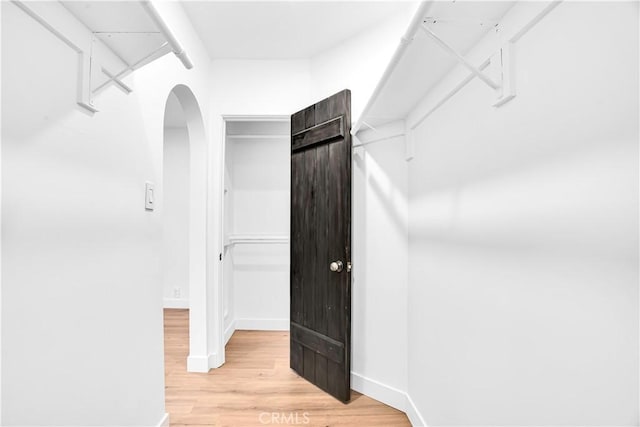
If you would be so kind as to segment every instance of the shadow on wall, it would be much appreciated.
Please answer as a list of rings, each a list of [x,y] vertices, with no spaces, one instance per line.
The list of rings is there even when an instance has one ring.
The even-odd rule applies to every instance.
[[[517,97],[499,110],[489,106],[482,82],[473,81],[444,104],[415,131],[416,153],[409,166],[410,237],[409,244],[409,392],[429,425],[636,425],[638,421],[638,17],[637,3],[562,3],[517,42]],[[601,22],[616,22],[604,32],[593,33],[593,27]]]
[[[407,221],[406,216],[406,212],[398,208],[407,204],[407,194],[400,190],[402,183],[393,181],[400,179],[406,180],[406,171],[402,172],[388,165],[384,168],[379,165],[376,157],[385,153],[379,153],[374,145],[370,145],[356,151],[353,157],[355,166],[366,175],[366,190],[372,190],[379,204],[384,208],[392,222],[397,228],[397,232],[406,232]],[[392,141],[388,141],[384,144],[404,144],[400,138]],[[369,199],[368,195],[365,200]]]

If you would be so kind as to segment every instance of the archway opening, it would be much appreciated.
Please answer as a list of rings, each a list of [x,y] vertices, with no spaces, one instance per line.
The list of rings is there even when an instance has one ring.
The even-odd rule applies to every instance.
[[[206,241],[207,237],[207,161],[206,142],[202,114],[195,96],[187,86],[177,85],[169,93],[165,106],[163,129],[163,178],[161,202],[163,227],[162,270],[162,281],[165,315],[165,338],[168,330],[177,333],[171,340],[165,339],[165,358],[171,358],[170,366],[178,371],[207,372],[209,368],[208,356],[206,315],[207,291]]]

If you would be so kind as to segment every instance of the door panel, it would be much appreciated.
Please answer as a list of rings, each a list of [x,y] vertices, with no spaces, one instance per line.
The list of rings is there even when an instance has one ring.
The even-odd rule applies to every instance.
[[[344,402],[350,400],[351,282],[350,266],[351,254],[351,136],[350,91],[345,90],[292,115],[291,122],[291,277],[291,344],[290,365],[298,374]],[[343,264],[341,271],[330,271],[330,264],[339,261]]]

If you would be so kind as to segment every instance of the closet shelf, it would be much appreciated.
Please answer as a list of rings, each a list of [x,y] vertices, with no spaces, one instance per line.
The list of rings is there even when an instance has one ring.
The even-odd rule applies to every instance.
[[[289,235],[265,235],[243,234],[237,234],[235,235],[229,235],[225,241],[225,247],[233,246],[237,244],[284,244],[289,243]]]
[[[78,54],[78,83],[77,104],[94,114],[98,109],[93,105],[94,96],[108,86],[114,85],[126,93],[133,90],[121,80],[136,70],[172,51],[187,69],[191,69],[193,65],[187,53],[159,13],[152,2],[148,0],[125,2],[68,1],[52,2],[35,2],[20,0],[13,0],[14,4]]]
[[[423,1],[419,6],[386,69],[359,118],[352,128],[355,146],[404,135],[413,130],[468,83],[476,78],[482,81],[493,95],[489,103],[497,107],[507,102],[515,96],[515,88],[513,82],[511,46],[554,8],[558,5],[559,1],[533,2],[453,2]],[[412,157],[410,141],[407,141],[407,160]],[[403,128],[398,135],[398,127]]]
[[[290,134],[270,134],[266,135],[254,134],[227,134],[227,138],[232,139],[241,140],[270,139],[279,139],[290,138]]]

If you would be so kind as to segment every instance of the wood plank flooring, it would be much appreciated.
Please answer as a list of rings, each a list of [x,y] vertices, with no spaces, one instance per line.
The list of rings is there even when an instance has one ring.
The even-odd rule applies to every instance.
[[[171,427],[216,426],[227,426],[231,427],[299,425],[308,426],[375,426],[398,427],[411,426],[405,414],[359,393],[353,392],[351,402],[345,405],[298,376],[289,367],[289,332],[237,331],[227,345],[225,365],[206,374],[186,373],[186,360],[188,353],[188,310],[166,309],[164,313],[165,325],[165,363],[166,409],[170,414]]]

